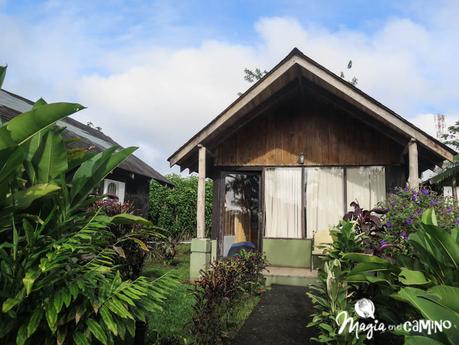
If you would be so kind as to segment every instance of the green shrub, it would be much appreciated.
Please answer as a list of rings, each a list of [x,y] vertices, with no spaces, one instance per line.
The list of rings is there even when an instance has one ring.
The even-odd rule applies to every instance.
[[[194,293],[196,301],[194,310],[192,330],[196,344],[203,345],[213,345],[224,344],[230,327],[228,314],[232,314],[241,299],[258,294],[264,286],[264,277],[262,273],[267,264],[263,256],[259,253],[242,251],[239,256],[234,257],[212,263],[209,269],[201,274],[201,278],[195,282],[195,289]]]
[[[154,281],[141,276],[134,280],[123,279],[115,262],[120,253],[112,246],[118,242],[110,228],[115,224],[141,224],[142,230],[147,232],[151,224],[142,218],[126,213],[111,215],[104,214],[99,209],[87,211],[97,198],[89,195],[109,172],[118,166],[135,148],[122,149],[114,147],[96,154],[79,150],[75,151],[67,150],[61,135],[62,130],[54,126],[54,122],[83,108],[77,104],[62,103],[48,104],[41,100],[34,105],[32,110],[16,117],[0,127],[0,300],[3,309],[0,315],[0,339],[2,344],[75,344],[80,345],[97,343],[113,344],[117,338],[124,339],[129,336],[134,336],[136,320],[145,320],[145,315],[158,310],[174,282],[168,277]],[[131,234],[129,240],[142,244]]]
[[[356,289],[350,284],[345,279],[352,265],[344,258],[344,254],[350,252],[363,252],[363,244],[362,239],[365,235],[364,231],[357,234],[354,228],[358,225],[358,221],[344,221],[330,231],[333,241],[331,245],[326,246],[322,259],[325,261],[323,269],[319,273],[319,280],[317,284],[310,286],[310,290],[307,294],[314,306],[314,312],[312,315],[312,321],[307,325],[319,330],[319,337],[311,339],[320,343],[341,345],[354,344],[364,344],[364,339],[363,335],[359,340],[355,338],[354,334],[344,333],[340,335],[338,333],[339,325],[335,322],[336,318],[341,311],[346,311],[356,319],[353,309]]]
[[[442,333],[430,334],[428,332],[405,334],[403,339],[397,338],[388,332],[375,335],[379,338],[390,338],[389,343],[398,343],[404,340],[406,344],[422,343],[429,344],[456,344],[459,337],[459,310],[457,304],[459,293],[459,227],[439,226],[435,210],[429,209],[423,213],[406,242],[407,255],[401,254],[384,258],[362,253],[357,244],[351,252],[340,252],[340,249],[352,248],[352,246],[334,243],[325,259],[325,274],[321,272],[321,284],[310,295],[317,310],[311,325],[318,326],[321,332],[318,341],[329,344],[341,344],[344,337],[335,335],[338,326],[333,318],[336,314],[336,307],[347,311],[355,317],[347,308],[349,304],[353,305],[354,301],[363,297],[369,298],[375,303],[379,320],[389,324],[399,324],[411,320],[427,319],[432,321],[449,320],[453,326]],[[334,237],[334,242],[348,242],[352,235]],[[347,297],[345,302],[340,298],[344,293]]]
[[[174,184],[174,188],[165,187],[152,180],[150,188],[150,206],[149,215],[154,224],[168,231],[170,236],[181,239],[188,239],[196,237],[196,218],[198,178],[196,176],[184,177],[175,174],[171,174],[166,177]],[[205,205],[206,221],[206,229],[209,236],[212,224],[212,216],[213,184],[211,179],[206,179],[206,201]]]

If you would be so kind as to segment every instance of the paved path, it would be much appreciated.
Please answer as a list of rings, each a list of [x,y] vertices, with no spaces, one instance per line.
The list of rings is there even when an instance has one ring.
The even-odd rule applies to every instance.
[[[273,285],[271,290],[266,292],[233,341],[232,345],[305,345],[309,344],[309,338],[316,335],[312,329],[305,327],[309,321],[308,317],[312,310],[311,302],[305,294],[306,288],[300,287]]]

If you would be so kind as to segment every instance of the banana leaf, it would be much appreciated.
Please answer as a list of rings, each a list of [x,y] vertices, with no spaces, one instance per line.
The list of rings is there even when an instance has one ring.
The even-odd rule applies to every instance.
[[[79,104],[73,103],[54,103],[50,104],[39,104],[31,110],[15,117],[0,127],[0,150],[16,145],[20,145],[23,144],[38,132],[47,128],[53,124],[58,120],[70,115],[83,109],[84,107]]]
[[[72,187],[70,196],[71,206],[70,210],[73,211],[80,207],[82,203],[86,198],[99,184],[104,178],[124,160],[138,148],[134,147],[130,147],[116,151],[118,147],[113,147],[95,155],[95,156],[81,164],[75,173],[72,180]]]

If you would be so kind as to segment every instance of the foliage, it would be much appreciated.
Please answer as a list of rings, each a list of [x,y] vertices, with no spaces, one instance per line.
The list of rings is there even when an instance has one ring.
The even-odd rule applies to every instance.
[[[62,130],[54,126],[54,122],[83,108],[79,104],[63,103],[47,104],[41,99],[33,107],[31,111],[21,114],[0,127],[0,301],[2,308],[0,315],[0,337],[2,344],[88,344],[92,343],[113,344],[116,339],[135,335],[135,320],[145,320],[145,314],[159,310],[173,282],[169,276],[153,281],[142,276],[134,280],[123,279],[115,263],[118,253],[111,247],[115,237],[109,228],[114,224],[127,224],[140,223],[144,226],[149,226],[147,220],[128,214],[106,215],[99,211],[87,212],[88,206],[94,203],[96,197],[89,195],[109,172],[119,165],[135,148],[122,149],[115,147],[94,155],[66,150],[61,134]]]
[[[421,317],[434,321],[449,320],[455,326],[435,335],[421,334],[423,337],[437,340],[444,344],[456,344],[456,340],[459,339],[459,310],[456,299],[459,295],[459,227],[449,230],[438,226],[436,214],[432,208],[423,213],[421,226],[417,229],[416,233],[411,234],[408,241],[412,248],[409,256],[400,256],[397,260],[395,265],[384,259],[380,259],[372,265],[365,265],[365,269],[360,272],[363,279],[372,284],[381,284],[390,286],[390,296],[409,305],[418,312],[417,320]],[[354,263],[361,266],[365,261],[358,257],[353,257]],[[410,309],[397,309],[398,314],[405,312],[405,318],[410,317],[406,311]],[[385,278],[375,281],[374,275],[381,275],[382,271]]]
[[[393,193],[389,195],[386,201],[382,206],[389,210],[384,217],[385,227],[384,238],[380,244],[380,251],[386,256],[395,256],[408,253],[407,242],[408,236],[421,226],[422,220],[422,214],[428,209],[433,208],[440,224],[447,229],[451,229],[459,224],[459,210],[452,199],[444,197],[425,187],[423,187],[418,191],[407,188],[399,188]]]
[[[335,320],[340,311],[347,311],[351,316],[353,313],[353,301],[352,296],[356,293],[344,278],[348,272],[349,266],[343,255],[348,252],[354,252],[361,251],[363,247],[362,243],[363,231],[359,234],[355,231],[356,223],[348,220],[342,222],[330,232],[333,240],[332,244],[326,247],[324,251],[324,268],[320,271],[318,284],[310,286],[310,291],[306,294],[310,297],[315,309],[312,320],[307,327],[313,327],[319,330],[320,334],[317,338],[313,338],[316,342],[328,344],[363,344],[363,337],[356,339],[353,334],[344,333],[340,335],[338,333],[339,326]]]
[[[161,277],[167,272],[171,272],[182,282],[175,289],[165,302],[168,307],[159,312],[153,313],[148,315],[148,330],[147,334],[148,344],[165,344],[169,345],[176,344],[189,344],[193,341],[190,328],[193,312],[194,298],[192,285],[188,282],[189,278],[190,244],[179,244],[177,247],[177,256],[170,262],[166,263],[151,256],[147,260],[143,274],[154,279]]]
[[[358,80],[355,76],[349,81],[348,82],[354,86],[356,86],[358,84]],[[347,70],[349,71],[351,70],[353,65],[352,60],[349,60],[348,64],[347,65]],[[342,72],[341,70],[340,75],[341,78],[346,80],[346,79],[345,75],[343,71]]]
[[[262,273],[267,264],[263,256],[259,253],[242,251],[238,256],[233,257],[212,263],[207,271],[203,272],[200,279],[196,281],[194,294],[196,301],[194,308],[193,323],[192,330],[195,338],[196,344],[224,344],[229,327],[228,322],[230,318],[226,317],[238,300],[248,295],[252,296],[260,292],[264,285],[264,277]]]
[[[333,257],[326,258],[325,270],[330,271],[330,264],[341,269],[333,277],[338,280],[338,290],[332,290],[331,280],[321,280],[321,288],[311,294],[317,311],[313,324],[317,325],[324,322],[319,339],[326,343],[336,343],[337,339],[331,340],[337,325],[325,317],[332,311],[333,294],[328,291],[348,291],[348,296],[354,297],[346,302],[353,304],[352,300],[364,296],[371,299],[377,305],[378,319],[392,324],[424,318],[432,321],[449,320],[455,325],[459,325],[459,311],[457,300],[459,293],[459,227],[439,227],[435,209],[424,210],[419,223],[411,224],[414,228],[407,240],[407,255],[400,254],[393,257],[383,258],[359,252],[358,244],[351,252],[339,252],[339,248],[346,250],[352,246],[335,243],[330,253],[334,253]],[[405,344],[422,343],[456,344],[459,334],[457,326],[453,326],[442,333],[432,334],[425,332],[404,334]],[[335,242],[343,239],[335,237]],[[340,306],[344,311],[347,306]],[[347,240],[353,236],[346,236]]]
[[[161,228],[165,229],[172,238],[183,237],[180,239],[189,239],[196,236],[196,220],[197,192],[198,180],[197,176],[184,177],[175,174],[171,174],[166,177],[176,186],[172,188],[160,185],[157,181],[152,181],[150,188],[150,208],[149,215],[154,224]],[[212,224],[212,215],[213,183],[209,178],[206,182],[206,202],[205,206],[206,220],[206,229],[209,234]]]
[[[459,121],[457,121],[457,122],[447,128],[448,133],[444,134],[443,133],[442,140],[443,138],[445,144],[449,145],[455,148],[456,151],[459,150]]]
[[[442,167],[442,171],[441,171],[431,179],[432,183],[437,184],[441,184],[446,182],[459,174],[459,155],[457,155],[453,157],[453,161],[451,162],[447,162],[449,161],[444,162]],[[454,146],[459,145],[459,141],[458,142],[457,139],[454,140],[455,144],[451,144]]]
[[[193,332],[193,320],[195,300],[195,295],[193,286],[188,282],[189,276],[190,244],[179,244],[177,247],[177,255],[171,263],[165,263],[151,255],[147,261],[143,274],[152,278],[160,277],[167,272],[172,271],[182,282],[168,298],[165,302],[168,307],[159,312],[148,315],[148,344],[156,344],[173,345],[178,344],[183,345],[195,343],[194,337],[198,335]],[[259,300],[259,296],[244,294],[244,296],[232,302],[229,308],[223,309],[220,318],[222,324],[226,325],[225,337],[232,338],[248,316]]]
[[[245,80],[250,83],[252,83],[258,81],[264,77],[268,72],[265,70],[263,70],[263,71],[258,68],[256,68],[253,70],[251,70],[247,68],[245,68],[244,71],[244,80]]]
[[[432,178],[432,182],[436,184],[438,183],[442,183],[454,176],[457,176],[459,173],[459,156],[457,155],[453,158],[453,162],[445,162],[443,166],[443,170],[438,174]],[[448,132],[442,135],[442,138],[445,144],[453,147],[456,151],[459,150],[459,120],[452,125],[448,127]]]
[[[387,209],[381,207],[368,210],[361,208],[357,202],[351,202],[350,206],[354,208],[354,210],[349,212],[344,215],[343,219],[349,221],[354,221],[355,223],[354,231],[358,234],[364,234],[361,238],[364,242],[364,252],[373,254],[377,250],[379,241],[383,238],[385,227],[379,216],[386,213],[388,213]]]
[[[132,221],[136,221],[136,223],[128,222],[119,222],[109,224],[108,228],[114,236],[110,243],[117,254],[115,262],[119,267],[120,272],[123,278],[131,279],[135,279],[139,277],[144,263],[145,258],[150,249],[149,243],[154,240],[162,240],[161,229],[153,227],[144,220],[134,215],[135,209],[133,203],[129,202],[121,203],[113,199],[106,198],[98,200],[88,208],[88,212],[99,212],[112,217],[119,215],[129,216]],[[142,223],[148,227],[142,226]]]
[[[359,252],[363,250],[362,238],[365,234],[363,232],[357,233],[356,229],[356,223],[349,220],[343,220],[339,225],[335,227],[330,230],[330,234],[332,238],[332,243],[324,247],[324,251],[325,260],[331,260],[336,259],[341,260],[343,253],[354,252]]]
[[[0,88],[1,88],[4,81],[7,69],[7,66],[0,66]]]
[[[353,312],[352,293],[349,285],[344,279],[340,279],[343,273],[340,261],[337,259],[324,263],[324,269],[319,278],[319,286],[310,286],[310,292],[307,293],[315,307],[315,312],[312,320],[307,327],[314,327],[318,329],[320,333],[319,337],[310,339],[320,343],[333,344],[362,344],[365,337],[355,338],[353,333],[348,331],[342,334],[338,334],[339,325],[335,321],[338,315],[342,311],[346,311],[351,315]]]

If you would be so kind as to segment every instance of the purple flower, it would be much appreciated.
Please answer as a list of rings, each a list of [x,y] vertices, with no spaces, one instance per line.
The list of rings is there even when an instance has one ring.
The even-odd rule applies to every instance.
[[[451,207],[447,207],[447,210],[446,208],[447,213],[451,213],[452,212],[452,208]]]
[[[429,204],[431,205],[429,206],[436,206],[438,203],[438,201],[434,199],[432,199]]]
[[[404,240],[408,240],[408,236],[406,232],[407,231],[403,231],[401,234],[401,236]]]
[[[407,183],[404,188],[404,191],[407,192],[409,191],[409,188]]]
[[[386,223],[386,227],[388,228],[392,228],[393,225],[391,221],[387,221]]]
[[[381,240],[380,242],[380,246],[379,250],[381,250],[381,251],[385,249],[386,248],[392,246],[385,240]]]
[[[426,196],[429,194],[429,190],[427,188],[423,187],[421,189],[422,194]]]
[[[412,225],[413,224],[413,220],[411,218],[407,218],[405,221],[406,224],[408,225]]]
[[[457,218],[455,222],[456,225],[459,225],[459,218]]]

